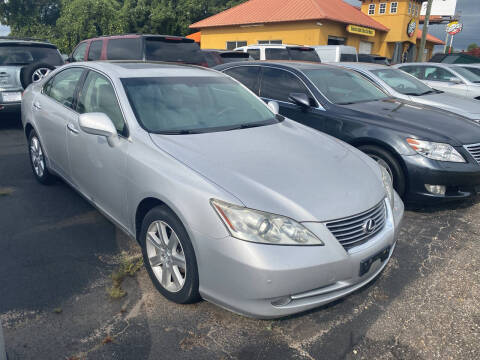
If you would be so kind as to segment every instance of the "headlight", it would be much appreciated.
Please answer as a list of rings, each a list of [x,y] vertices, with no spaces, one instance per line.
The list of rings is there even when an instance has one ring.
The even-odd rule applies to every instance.
[[[382,175],[382,181],[389,200],[390,204],[393,209],[394,206],[394,196],[393,181],[389,173],[385,167],[379,165]]]
[[[225,225],[232,236],[242,240],[259,243],[286,245],[324,245],[323,241],[319,239],[309,230],[299,223],[289,218],[243,207],[212,199],[211,204]]]
[[[418,153],[428,158],[439,161],[458,162],[464,163],[465,159],[449,144],[432,142],[415,139],[407,138],[407,142],[411,147],[414,150]]]

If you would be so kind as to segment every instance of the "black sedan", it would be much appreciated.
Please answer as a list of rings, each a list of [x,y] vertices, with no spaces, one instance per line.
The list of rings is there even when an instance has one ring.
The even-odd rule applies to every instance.
[[[392,98],[371,82],[352,71],[331,65],[295,62],[245,62],[224,64],[215,68],[237,79],[266,101],[277,101],[280,114],[338,138],[362,150],[387,169],[392,176],[395,189],[406,200],[412,202],[425,202],[429,200],[462,199],[474,196],[480,191],[480,125],[458,115],[434,108]]]

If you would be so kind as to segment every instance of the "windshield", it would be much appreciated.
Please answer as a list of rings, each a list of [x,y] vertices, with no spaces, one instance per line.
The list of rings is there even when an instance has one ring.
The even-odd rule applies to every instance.
[[[174,39],[150,37],[152,38],[146,38],[145,43],[145,54],[146,60],[172,62],[178,62],[191,64],[204,65],[206,62],[205,58],[198,45],[194,42],[183,39]]]
[[[165,77],[159,78],[150,77],[146,78],[123,78],[122,82],[128,97],[131,106],[140,124],[148,131],[153,133],[176,134],[185,134],[229,130],[273,124],[279,121],[263,102],[238,83],[226,77]]]
[[[0,44],[0,66],[19,65],[26,65],[34,63],[46,63],[53,66],[59,66],[63,65],[63,61],[58,51],[55,47],[40,45],[7,44]]]
[[[371,70],[371,72],[377,76],[396,91],[406,95],[411,95],[416,96],[423,95],[434,92],[434,90],[412,76],[407,74],[402,71],[394,69],[380,69],[378,70]]]
[[[325,97],[331,102],[339,105],[373,101],[388,98],[388,96],[374,84],[360,75],[348,70],[330,68],[305,70],[303,71],[307,76],[316,86]]]
[[[480,75],[478,75],[471,71],[462,67],[456,67],[452,70],[454,70],[459,74],[465,78],[469,81],[475,83],[480,83]]]

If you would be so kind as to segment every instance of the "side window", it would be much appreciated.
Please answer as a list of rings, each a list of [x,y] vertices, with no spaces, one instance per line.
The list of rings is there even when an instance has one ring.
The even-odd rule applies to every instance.
[[[126,135],[126,128],[123,116],[113,87],[107,78],[93,71],[90,71],[86,78],[84,85],[78,96],[78,100],[77,111],[82,114],[83,113],[99,112],[108,115],[112,121],[120,135]]]
[[[254,60],[260,60],[260,49],[248,49],[247,52]]]
[[[143,58],[142,53],[142,42],[141,38],[122,38],[120,39],[112,39],[108,40],[107,47],[107,59],[112,60],[140,60]]]
[[[63,71],[54,76],[52,80],[47,84],[46,89],[46,94],[63,105],[68,107],[73,108],[74,97],[76,88],[84,70],[80,68],[71,68]]]
[[[445,69],[438,67],[430,66],[432,67],[426,67],[425,70],[425,79],[431,81],[435,81],[448,82],[453,77],[455,77],[455,75],[449,71]]]
[[[46,83],[43,88],[43,93],[48,96],[50,96],[50,93],[54,78],[52,78],[47,82]]]
[[[265,67],[264,68],[261,82],[260,93],[260,97],[286,102],[290,102],[289,97],[291,93],[304,93],[310,96],[310,92],[297,76],[289,72],[283,70]]]
[[[415,66],[401,66],[400,69],[414,76],[419,79],[425,79],[424,74],[424,69],[423,67]]]
[[[75,62],[79,62],[84,61],[87,47],[87,43],[85,42],[80,44],[79,44],[72,54],[72,58]]]
[[[290,56],[288,51],[287,49],[279,48],[266,48],[265,51],[265,56],[266,60],[290,60]]]
[[[259,91],[258,86],[259,75],[260,71],[260,67],[256,66],[244,66],[240,67],[236,67],[225,71],[226,74],[234,78],[243,84],[256,94],[258,95]]]
[[[88,55],[88,60],[91,61],[99,60],[101,57],[102,50],[103,44],[103,40],[95,40],[97,41],[92,41],[90,44]]]

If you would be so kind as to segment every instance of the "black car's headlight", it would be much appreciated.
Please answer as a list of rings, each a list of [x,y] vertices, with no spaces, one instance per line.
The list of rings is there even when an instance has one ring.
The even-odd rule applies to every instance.
[[[462,156],[455,148],[448,144],[444,143],[431,142],[417,139],[407,138],[406,140],[410,147],[418,153],[426,157],[434,160],[450,162],[465,163],[466,161]]]

